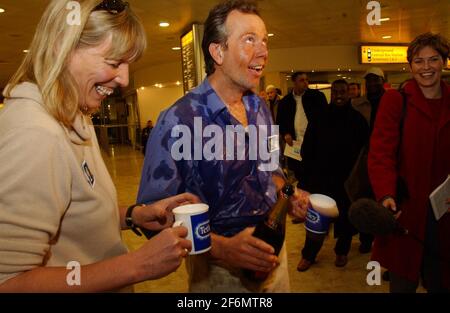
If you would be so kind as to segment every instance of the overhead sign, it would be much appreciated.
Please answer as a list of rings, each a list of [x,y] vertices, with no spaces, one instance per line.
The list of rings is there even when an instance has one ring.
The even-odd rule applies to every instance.
[[[386,46],[364,45],[360,47],[361,61],[362,64],[389,64],[408,63],[407,58],[407,46]]]
[[[183,71],[183,82],[184,92],[186,93],[194,88],[200,84],[206,76],[204,68],[204,64],[203,55],[201,47],[202,38],[203,30],[203,26],[198,24],[193,24],[191,29],[180,38],[181,44],[182,67]]]

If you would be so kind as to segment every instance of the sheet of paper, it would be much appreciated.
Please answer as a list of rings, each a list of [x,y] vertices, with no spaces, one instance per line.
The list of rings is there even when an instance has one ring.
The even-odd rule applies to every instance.
[[[299,141],[293,141],[293,146],[289,146],[286,142],[284,153],[285,156],[301,161],[302,159],[300,153],[301,146],[301,142]]]
[[[445,181],[433,191],[430,195],[430,199],[432,207],[436,220],[439,220],[444,214],[448,212],[449,208],[449,206],[447,203],[447,199],[450,198],[450,174]]]

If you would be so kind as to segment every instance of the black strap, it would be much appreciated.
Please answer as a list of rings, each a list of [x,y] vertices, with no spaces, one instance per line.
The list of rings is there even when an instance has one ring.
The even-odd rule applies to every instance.
[[[132,217],[132,213],[135,207],[140,206],[142,205],[140,204],[134,204],[129,207],[128,208],[126,212],[125,221],[126,224],[136,235],[141,236],[143,236],[142,235],[137,228],[137,227],[133,222]]]
[[[396,188],[397,190],[396,198],[396,202],[399,204],[403,202],[403,200],[409,198],[409,194],[408,189],[406,182],[403,177],[399,176],[400,153],[403,140],[404,121],[406,117],[407,111],[407,96],[403,89],[399,91],[402,96],[402,110],[399,121],[399,142],[397,148],[397,184]]]
[[[155,231],[146,229],[142,227],[140,227],[134,224],[131,217],[133,209],[138,206],[143,205],[141,204],[133,204],[127,209],[126,214],[125,220],[126,224],[136,235],[141,236],[142,236],[143,233],[147,239],[150,239],[160,233],[160,231]]]
[[[156,231],[150,230],[140,227],[141,232],[144,234],[147,239],[150,239],[160,233],[160,231]]]
[[[399,137],[400,141],[399,142],[397,154],[399,159],[400,149],[400,148],[402,141],[403,134],[404,122],[406,116],[407,110],[407,96],[404,91],[405,90],[400,90],[400,92],[402,96],[402,110],[399,122]]]

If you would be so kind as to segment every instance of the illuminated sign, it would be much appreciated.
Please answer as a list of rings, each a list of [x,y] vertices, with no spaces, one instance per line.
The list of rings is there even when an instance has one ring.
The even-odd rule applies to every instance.
[[[361,61],[362,64],[387,64],[391,63],[395,64],[402,63],[407,63],[407,46],[374,46],[364,45],[360,47]]]
[[[202,50],[201,46],[203,30],[203,26],[198,24],[193,24],[192,29],[185,34],[180,38],[181,44],[181,51],[183,75],[183,82],[184,92],[186,93],[193,89],[201,83],[206,76],[204,68],[204,63]]]
[[[183,80],[183,83],[185,92],[189,91],[196,87],[198,83],[197,78],[196,68],[195,61],[195,49],[193,41],[193,31],[188,32],[188,33],[181,37],[182,55]]]
[[[193,31],[191,31],[189,32],[183,36],[182,36],[181,40],[182,44],[182,47],[185,47],[189,45],[193,42]]]

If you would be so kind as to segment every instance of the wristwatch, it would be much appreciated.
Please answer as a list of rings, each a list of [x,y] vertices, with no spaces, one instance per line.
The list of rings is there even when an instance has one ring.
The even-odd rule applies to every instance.
[[[141,236],[142,236],[142,233],[138,230],[138,226],[133,223],[132,217],[132,213],[135,207],[140,206],[145,206],[145,204],[133,204],[127,209],[125,219],[125,223],[136,235]]]

